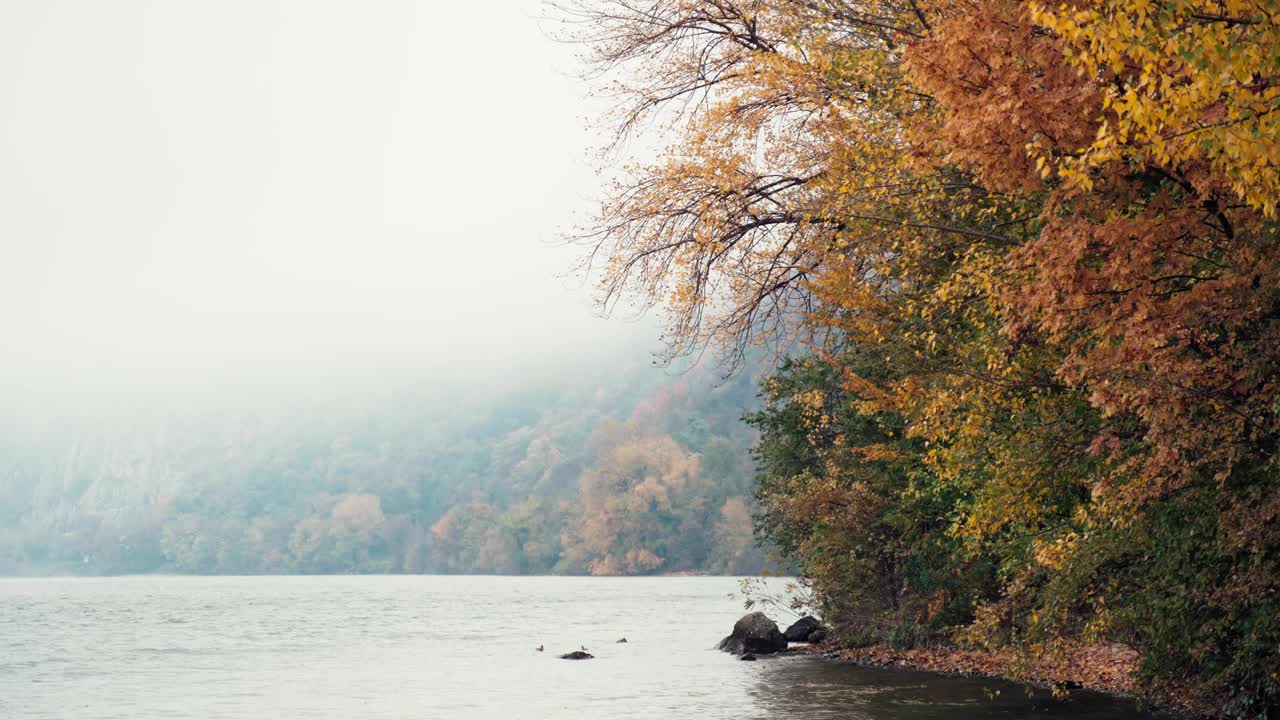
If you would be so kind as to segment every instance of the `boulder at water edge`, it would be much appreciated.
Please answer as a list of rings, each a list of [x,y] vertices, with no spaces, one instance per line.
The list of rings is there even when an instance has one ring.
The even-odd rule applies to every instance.
[[[583,651],[573,651],[559,656],[560,659],[575,660],[580,660],[591,659],[595,656]]]
[[[789,642],[816,642],[810,639],[813,633],[822,630],[822,626],[818,620],[812,616],[806,615],[798,620],[785,630],[784,635]]]
[[[733,632],[719,643],[719,649],[736,655],[751,654],[768,654],[787,650],[787,639],[774,622],[761,612],[754,612],[744,616],[734,625]]]

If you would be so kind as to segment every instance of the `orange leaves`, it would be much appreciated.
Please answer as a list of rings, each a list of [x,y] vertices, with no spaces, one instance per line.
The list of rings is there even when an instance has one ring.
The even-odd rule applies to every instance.
[[[1069,153],[1093,139],[1101,96],[1096,86],[1064,62],[1062,41],[1037,29],[1026,12],[1026,5],[1016,0],[971,0],[963,2],[935,2],[928,5],[939,17],[928,36],[912,45],[908,55],[911,79],[938,102],[940,118],[934,123],[922,123],[914,127],[914,138],[930,157],[956,164],[973,172],[985,186],[994,190],[1024,192],[1037,190],[1046,171],[1043,161],[1037,163],[1035,155],[1053,157]]]
[[[1093,197],[1072,201],[1073,215],[1049,219],[1039,238],[1013,253],[1011,263],[1029,269],[1012,306],[1009,328],[1032,327],[1067,351],[1059,375],[1073,384],[1088,388],[1090,401],[1107,416],[1133,416],[1144,422],[1146,451],[1125,463],[1124,471],[1149,480],[1147,491],[1128,483],[1134,502],[1180,487],[1197,467],[1228,473],[1242,444],[1253,443],[1252,432],[1275,432],[1274,388],[1255,383],[1276,371],[1278,357],[1270,340],[1276,331],[1267,318],[1280,301],[1280,250],[1255,213],[1245,209],[1213,212],[1201,204],[1189,204],[1181,190],[1167,180],[1138,205],[1129,205],[1134,183],[1114,182],[1098,188]]]
[[[1117,693],[1131,694],[1137,689],[1138,653],[1129,647],[1111,642],[1091,645],[1075,645],[1055,654],[1026,652],[1021,654],[1015,649],[989,650],[968,650],[951,647],[936,647],[901,650],[880,645],[842,650],[839,656],[851,662],[881,667],[899,667],[929,670],[935,672],[1010,678],[1051,685],[1070,684]]]
[[[789,376],[766,386],[772,410],[762,415],[773,460],[763,493],[774,528],[815,577],[815,589],[839,594],[852,577],[896,603],[910,582],[893,574],[910,551],[887,538],[913,537],[933,554],[909,562],[989,563],[1008,611],[966,618],[1030,631],[1105,636],[1116,616],[1108,602],[1140,594],[1129,577],[1103,578],[1110,562],[1127,569],[1165,552],[1114,546],[1154,541],[1142,534],[1158,524],[1179,548],[1225,540],[1181,537],[1176,498],[1255,493],[1227,523],[1230,552],[1265,570],[1238,569],[1223,594],[1237,598],[1274,586],[1276,571],[1257,561],[1278,543],[1262,526],[1274,515],[1275,446],[1280,445],[1280,227],[1280,31],[1272,3],[1126,0],[1078,0],[1053,9],[1012,0],[937,0],[906,4],[772,0],[759,4],[763,44],[710,31],[704,56],[728,65],[674,65],[654,76],[694,94],[668,152],[608,203],[592,248],[613,259],[604,277],[607,296],[632,288],[651,301],[669,300],[673,354],[719,341],[739,358],[748,340],[807,340],[812,362],[787,365]],[[685,16],[693,28],[722,3],[683,2],[641,5]],[[870,605],[837,596],[854,615]],[[695,90],[703,77],[715,77],[714,91]],[[930,617],[925,594],[912,600]]]
[[[932,6],[939,18],[929,36],[913,44],[908,54],[912,79],[939,101],[938,124],[914,127],[927,155],[966,166],[988,187],[1028,194],[1050,179],[1039,232],[1003,260],[1007,276],[995,287],[1002,327],[1010,339],[1040,335],[1064,354],[1056,375],[1084,392],[1106,418],[1136,418],[1144,427],[1138,443],[1129,441],[1113,472],[1126,480],[1103,482],[1118,510],[1179,487],[1198,466],[1223,477],[1257,432],[1276,432],[1275,395],[1250,393],[1278,367],[1267,317],[1275,312],[1280,276],[1274,232],[1261,217],[1272,208],[1280,187],[1232,162],[1234,151],[1265,174],[1271,166],[1276,133],[1269,120],[1241,115],[1240,106],[1257,107],[1259,94],[1273,94],[1274,54],[1264,56],[1274,25],[1245,26],[1193,1],[1159,4],[1101,1],[1049,11],[1012,2],[939,2]],[[1241,193],[1241,176],[1261,182]],[[999,370],[999,358],[988,357],[987,372]],[[1241,207],[1231,193],[1254,207]]]
[[[582,525],[566,544],[578,545],[592,574],[605,575],[645,573],[661,567],[665,560],[653,550],[667,538],[662,529],[679,504],[701,495],[705,484],[701,478],[698,456],[688,453],[668,436],[641,437],[634,426],[606,423],[596,439],[598,458],[595,466],[584,472],[580,480],[580,494],[582,505]]]

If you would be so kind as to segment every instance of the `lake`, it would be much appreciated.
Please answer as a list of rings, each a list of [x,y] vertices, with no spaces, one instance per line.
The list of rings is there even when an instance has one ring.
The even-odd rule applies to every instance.
[[[509,718],[886,719],[1070,718],[1098,720],[1145,717],[1129,702],[1091,693],[1074,693],[1065,701],[1006,682],[941,677],[923,673],[856,668],[813,657],[787,656],[746,663],[712,648],[743,612],[736,579],[715,577],[631,578],[406,576],[216,577],[145,576],[116,578],[0,579],[0,719],[37,720],[312,718],[316,719]],[[585,645],[597,659],[573,662],[555,656]]]

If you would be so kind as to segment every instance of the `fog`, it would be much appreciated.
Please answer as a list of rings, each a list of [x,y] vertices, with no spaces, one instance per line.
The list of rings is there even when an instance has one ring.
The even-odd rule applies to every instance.
[[[744,373],[723,384],[710,368],[652,369],[659,333],[651,317],[599,318],[589,280],[574,273],[582,251],[561,239],[588,221],[609,168],[596,167],[603,134],[590,126],[608,108],[580,78],[574,47],[555,41],[541,0],[457,3],[392,0],[88,0],[0,1],[0,494],[0,574],[585,573],[615,557],[651,557],[629,546],[595,551],[578,529],[623,491],[610,485],[619,456],[664,469],[679,514],[652,514],[671,571],[757,572],[765,560],[750,533],[751,430],[739,420],[755,399],[755,384]]]
[[[74,403],[82,398],[295,387],[384,387],[389,381],[503,384],[652,350],[651,326],[598,318],[581,279],[566,275],[579,251],[558,244],[558,234],[585,219],[597,186],[586,119],[598,111],[575,74],[574,49],[549,39],[538,0],[464,3],[261,0],[225,2],[115,0],[106,1],[0,3],[0,212],[0,383],[9,409],[58,397]]]

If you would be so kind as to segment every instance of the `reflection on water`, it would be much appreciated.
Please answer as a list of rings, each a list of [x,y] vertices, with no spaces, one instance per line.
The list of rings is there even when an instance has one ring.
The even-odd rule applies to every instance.
[[[1055,698],[1049,691],[998,680],[939,676],[930,673],[847,666],[816,657],[781,658],[762,664],[759,682],[749,690],[755,702],[770,717],[865,719],[922,720],[969,718],[1069,718],[1080,720],[1106,720],[1142,717],[1133,703],[1092,692],[1074,692],[1064,699]]]
[[[1141,717],[1129,702],[1077,692],[1066,702],[1007,683],[841,666],[819,658],[790,656],[745,663],[711,649],[743,611],[734,578],[618,578],[346,577],[214,578],[0,579],[0,718],[16,720],[199,719],[299,718],[334,720],[397,718],[671,718],[812,720],[830,718],[889,720],[1011,718],[1116,720]],[[598,659],[572,663],[553,656],[586,645]]]

